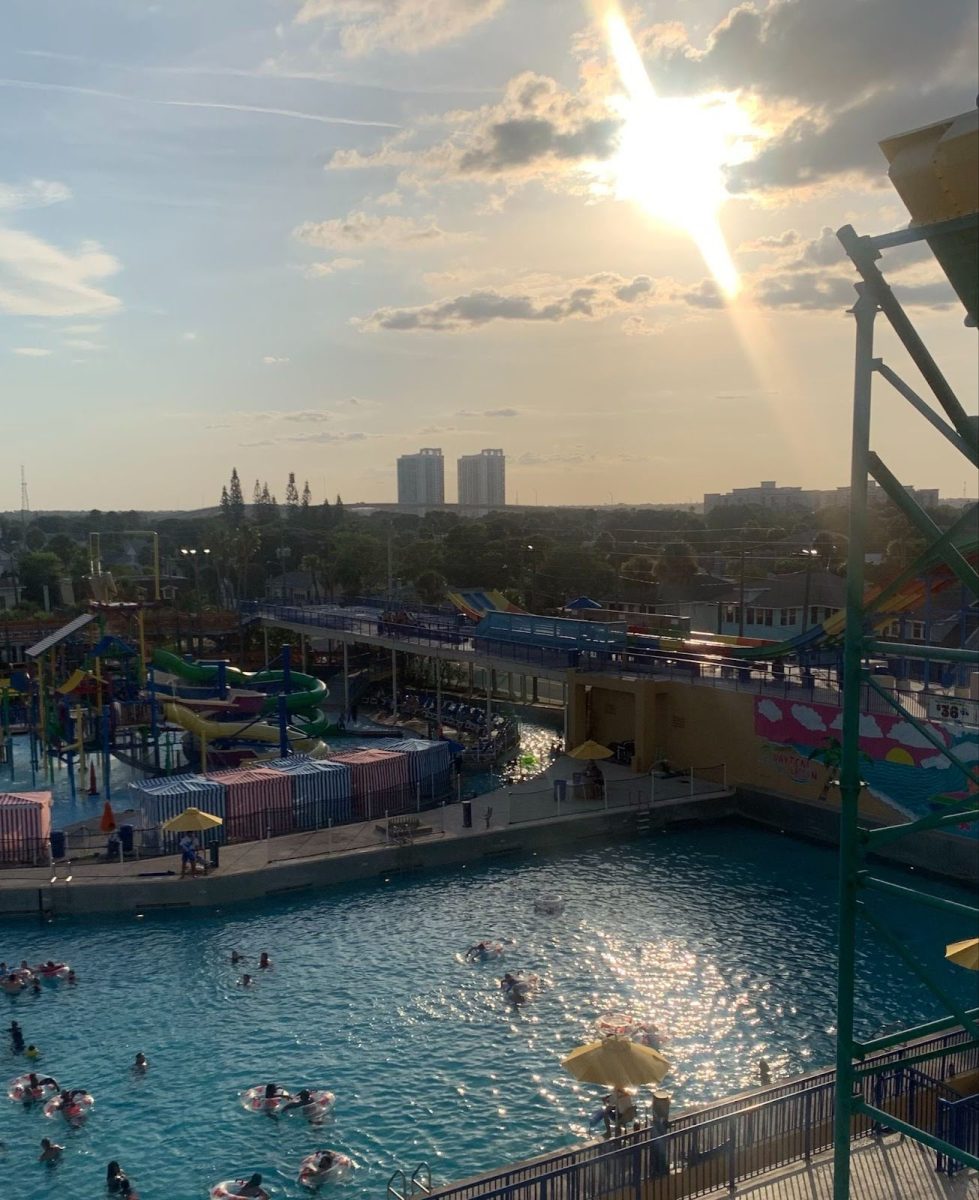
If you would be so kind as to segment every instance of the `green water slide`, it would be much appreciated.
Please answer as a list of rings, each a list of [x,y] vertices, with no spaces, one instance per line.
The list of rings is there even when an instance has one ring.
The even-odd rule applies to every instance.
[[[308,737],[318,737],[327,731],[332,723],[320,706],[328,696],[328,690],[324,682],[315,677],[296,671],[290,671],[290,685],[292,689],[286,696],[286,706],[294,725]],[[217,686],[218,667],[188,661],[162,649],[156,649],[152,657],[153,666],[196,686]],[[245,672],[230,666],[225,666],[225,681],[228,687],[262,692],[265,685],[282,684],[284,672],[268,670],[255,672]],[[270,695],[263,703],[261,711],[264,716],[274,716],[278,710],[278,695]]]

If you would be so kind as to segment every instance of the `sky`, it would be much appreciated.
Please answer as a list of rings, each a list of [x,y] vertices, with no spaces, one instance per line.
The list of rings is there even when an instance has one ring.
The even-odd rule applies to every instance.
[[[439,445],[447,458],[447,500],[455,499],[454,458],[490,446],[506,450],[509,502],[550,504],[676,502],[768,479],[812,488],[848,482],[853,345],[852,277],[832,231],[847,222],[869,234],[904,226],[909,216],[888,181],[879,139],[970,109],[977,93],[975,0],[753,0],[644,0],[618,11],[593,0],[5,0],[0,48],[0,349],[6,470],[0,477],[0,510],[20,508],[19,464],[24,464],[33,508],[173,509],[213,504],[234,466],[249,497],[257,477],[282,499],[288,471],[309,482],[314,499],[394,500],[397,455]],[[969,411],[976,409],[975,335],[935,264],[919,250],[888,254],[894,285]],[[954,453],[893,395],[880,391],[874,445],[905,482],[954,496],[975,491]],[[881,354],[918,387],[918,380],[879,321]]]

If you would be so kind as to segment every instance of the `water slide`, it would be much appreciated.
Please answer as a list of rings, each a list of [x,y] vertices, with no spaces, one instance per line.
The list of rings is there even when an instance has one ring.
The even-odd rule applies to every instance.
[[[206,721],[221,732],[205,731],[207,737],[240,738],[257,741],[278,741],[278,723],[275,717],[284,676],[282,671],[245,672],[227,665],[224,670],[226,685],[230,688],[267,694],[258,711],[273,720],[264,722],[247,721],[238,726],[234,722]],[[291,690],[285,698],[290,724],[302,738],[316,739],[326,732],[332,722],[320,706],[328,695],[327,687],[321,680],[304,673],[291,671],[289,679]],[[155,650],[152,659],[154,667],[195,687],[213,687],[216,703],[219,671],[217,666],[190,662],[164,650]],[[182,717],[175,722],[194,732],[183,718],[184,713],[198,722],[202,720],[185,705],[175,703],[167,707],[180,711]],[[229,732],[237,729],[248,729],[239,733]]]
[[[521,613],[525,611],[509,601],[497,590],[467,589],[456,591],[449,591],[446,596],[456,608],[470,618],[477,621],[491,611]]]
[[[219,740],[268,745],[274,758],[279,752],[279,726],[266,721],[253,720],[237,723],[204,718],[185,706],[175,702],[164,702],[163,707],[167,720],[183,728],[199,740],[205,739],[211,744]],[[291,753],[303,753],[316,758],[324,751],[325,745],[318,736],[309,734],[307,726],[301,731],[291,727],[286,731]]]

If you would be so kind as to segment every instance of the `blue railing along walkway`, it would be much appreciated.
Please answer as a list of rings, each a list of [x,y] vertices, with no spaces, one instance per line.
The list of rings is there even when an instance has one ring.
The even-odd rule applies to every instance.
[[[745,1096],[676,1119],[667,1130],[655,1123],[622,1137],[543,1157],[434,1191],[437,1200],[583,1200],[615,1194],[621,1200],[685,1200],[738,1184],[794,1162],[804,1161],[832,1147],[835,1106],[835,1072],[827,1071],[768,1090],[761,1097]],[[895,1117],[919,1127],[938,1131],[943,1102],[951,1108],[953,1092],[941,1080],[979,1067],[979,1049],[963,1030],[913,1044],[916,1067],[902,1066],[900,1049],[869,1058],[868,1062],[893,1063],[892,1068],[862,1082],[867,1102]],[[851,1128],[853,1138],[885,1132],[868,1117],[857,1116]],[[921,1072],[921,1055],[933,1055],[934,1076]],[[938,1169],[947,1169],[939,1156]]]

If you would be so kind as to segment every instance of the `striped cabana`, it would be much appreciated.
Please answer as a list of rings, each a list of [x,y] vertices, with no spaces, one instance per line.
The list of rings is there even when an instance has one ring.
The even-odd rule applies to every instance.
[[[226,790],[225,828],[228,841],[254,841],[266,836],[289,833],[295,829],[291,782],[284,773],[264,767],[259,768],[230,770],[215,772],[209,777],[221,784]]]
[[[330,824],[348,823],[352,818],[352,801],[351,769],[344,764],[328,760],[313,760],[303,755],[292,755],[285,758],[270,761],[263,764],[266,768],[283,773],[289,781],[292,791],[292,800],[296,828],[301,830],[321,828]]]
[[[50,792],[26,792],[22,793],[0,793],[0,861],[18,863],[45,863],[49,861],[48,845],[51,831],[51,809],[52,797]]]
[[[375,749],[364,749],[329,756],[330,760],[350,767],[354,820],[370,820],[388,813],[405,811],[415,805],[415,790],[410,778],[407,754]]]

